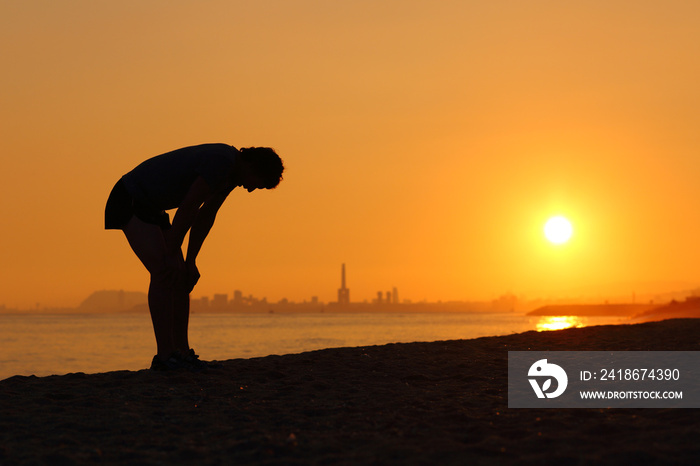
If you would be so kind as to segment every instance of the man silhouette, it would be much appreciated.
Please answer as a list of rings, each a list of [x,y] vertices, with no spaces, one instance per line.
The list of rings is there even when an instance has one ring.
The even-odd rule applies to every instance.
[[[281,182],[284,166],[278,155],[271,148],[243,148],[239,150],[226,144],[203,144],[179,149],[148,159],[126,174],[116,183],[108,199],[105,211],[105,229],[121,229],[134,252],[150,274],[148,303],[157,344],[157,352],[152,361],[151,370],[174,370],[181,369],[200,370],[207,366],[189,346],[188,335],[189,309],[189,295],[200,277],[196,264],[196,258],[215,220],[217,212],[231,191],[240,186],[251,192],[257,189],[273,189]],[[186,255],[182,252],[182,243],[189,230],[189,238]],[[171,224],[166,210],[178,208]]]

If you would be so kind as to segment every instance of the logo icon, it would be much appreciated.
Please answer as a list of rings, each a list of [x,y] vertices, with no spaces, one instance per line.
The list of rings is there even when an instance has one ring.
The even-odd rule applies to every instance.
[[[558,365],[547,362],[547,359],[542,359],[535,362],[530,368],[528,372],[528,377],[538,377],[528,379],[538,398],[555,398],[561,395],[566,389],[568,382],[568,378],[566,372]],[[552,384],[552,377],[557,381],[556,391],[548,392]],[[544,378],[542,387],[536,378]]]

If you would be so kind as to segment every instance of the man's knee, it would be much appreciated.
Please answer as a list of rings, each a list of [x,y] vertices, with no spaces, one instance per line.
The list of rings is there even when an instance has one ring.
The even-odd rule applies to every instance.
[[[187,279],[186,272],[184,268],[168,266],[154,268],[150,273],[151,277],[151,286],[163,289],[167,289],[175,291],[187,288]]]

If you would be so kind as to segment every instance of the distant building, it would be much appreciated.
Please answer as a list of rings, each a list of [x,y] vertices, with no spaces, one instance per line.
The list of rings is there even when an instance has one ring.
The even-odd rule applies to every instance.
[[[216,310],[222,310],[226,308],[228,304],[228,295],[226,294],[214,294],[211,303],[211,307],[215,309]]]
[[[382,304],[384,301],[383,296],[383,292],[378,290],[376,299],[374,300],[374,304]]]
[[[350,303],[349,290],[346,286],[346,281],[345,264],[342,264],[341,271],[341,288],[338,289],[338,305],[346,305]]]
[[[198,299],[190,298],[190,307],[192,312],[203,313],[207,312],[209,309],[209,299],[206,295]]]
[[[233,305],[237,307],[239,307],[243,305],[243,296],[241,291],[239,290],[235,290],[233,296]]]

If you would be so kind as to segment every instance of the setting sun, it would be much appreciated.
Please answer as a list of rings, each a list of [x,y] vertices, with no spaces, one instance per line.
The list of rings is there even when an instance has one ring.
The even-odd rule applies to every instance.
[[[566,243],[571,237],[573,233],[573,228],[569,220],[561,216],[556,216],[549,219],[544,226],[544,232],[545,236],[551,243],[558,244]]]

